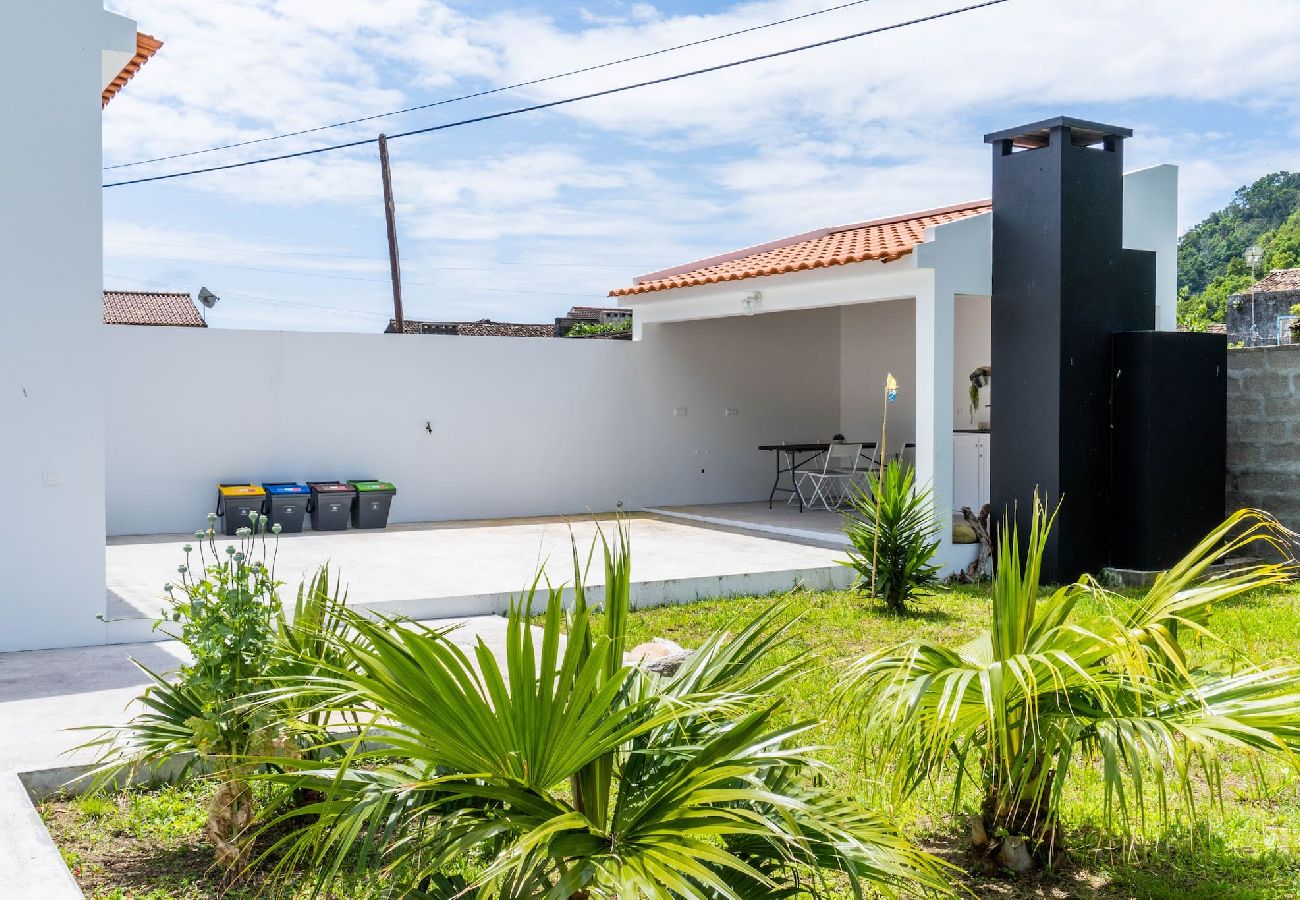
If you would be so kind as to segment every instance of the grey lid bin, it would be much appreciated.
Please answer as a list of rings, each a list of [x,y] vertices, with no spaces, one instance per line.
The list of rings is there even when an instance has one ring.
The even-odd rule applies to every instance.
[[[396,489],[392,483],[369,479],[355,479],[348,482],[357,492],[351,515],[352,527],[360,529],[381,529],[386,527],[392,502]]]
[[[351,485],[340,482],[308,482],[311,494],[307,509],[310,516],[312,530],[318,531],[330,531],[345,530],[348,526],[349,519],[356,491]]]

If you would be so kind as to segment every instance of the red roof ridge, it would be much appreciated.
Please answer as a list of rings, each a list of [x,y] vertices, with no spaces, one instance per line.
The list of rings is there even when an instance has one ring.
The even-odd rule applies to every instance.
[[[636,277],[630,287],[617,288],[609,292],[609,296],[623,296],[835,266],[871,260],[889,262],[911,253],[917,244],[924,241],[926,228],[990,211],[991,200],[978,200],[870,220],[859,223],[819,229]]]
[[[156,52],[163,46],[163,42],[150,35],[137,31],[136,38],[136,53],[117,76],[103,89],[102,96],[101,109],[107,106],[109,102]]]
[[[970,210],[987,208],[991,209],[992,201],[987,199],[972,201],[906,213],[862,222],[854,224],[833,227],[827,230],[833,234],[863,228],[873,227],[899,223],[906,221],[937,216]]]

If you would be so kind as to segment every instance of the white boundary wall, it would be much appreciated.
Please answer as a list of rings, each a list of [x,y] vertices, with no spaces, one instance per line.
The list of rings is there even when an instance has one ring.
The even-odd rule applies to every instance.
[[[773,457],[756,446],[796,435],[830,435],[840,428],[840,310],[834,308],[652,327],[643,342],[241,331],[107,326],[107,531],[111,535],[193,531],[212,507],[217,482],[379,478],[398,484],[393,521],[410,522],[610,511],[621,499],[629,510],[657,504],[727,502],[767,497],[773,474]]]
[[[102,73],[132,56],[135,45],[135,23],[104,11],[100,0],[6,2],[0,10],[0,33],[7,34],[7,63],[20,77],[0,95],[0,120],[7,125],[0,151],[4,185],[0,192],[0,469],[5,479],[5,509],[0,530],[0,650],[84,645],[103,641],[104,625],[94,617],[103,610],[105,569],[102,524],[104,513],[104,442],[100,153]]]

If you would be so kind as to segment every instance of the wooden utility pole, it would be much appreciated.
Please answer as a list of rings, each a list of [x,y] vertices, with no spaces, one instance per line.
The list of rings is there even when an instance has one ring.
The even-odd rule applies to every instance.
[[[386,135],[380,133],[378,140],[382,178],[393,297],[394,315],[397,334],[404,334],[404,319],[402,307],[400,266],[395,217],[395,205],[392,188],[387,139]]]

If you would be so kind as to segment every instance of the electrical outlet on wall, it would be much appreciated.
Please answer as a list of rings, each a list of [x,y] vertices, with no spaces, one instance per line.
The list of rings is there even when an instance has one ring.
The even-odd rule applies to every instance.
[[[732,407],[727,407],[724,411],[724,416],[729,417],[734,417],[739,415],[739,409]]]
[[[674,407],[673,412],[673,417],[686,417],[688,412],[686,407]]]

